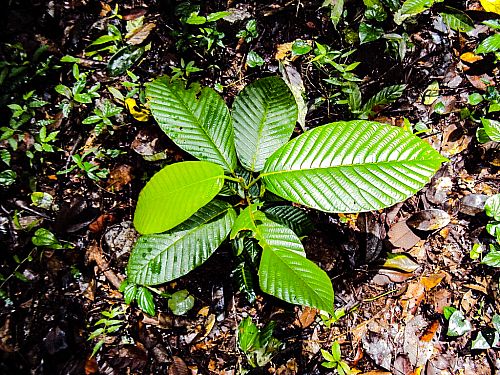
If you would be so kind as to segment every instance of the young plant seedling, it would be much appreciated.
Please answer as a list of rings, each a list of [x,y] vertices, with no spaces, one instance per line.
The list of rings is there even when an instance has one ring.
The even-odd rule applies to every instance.
[[[308,260],[299,237],[289,223],[276,220],[276,216],[266,212],[270,206],[277,206],[275,196],[308,207],[327,212],[347,213],[377,210],[407,199],[424,186],[446,159],[425,142],[403,129],[370,121],[337,122],[317,127],[289,141],[297,121],[297,105],[291,92],[283,80],[275,76],[260,79],[245,87],[235,99],[231,113],[221,97],[214,90],[194,85],[186,88],[184,82],[163,77],[147,85],[146,92],[152,113],[161,128],[176,144],[199,160],[168,165],[152,177],[140,194],[134,217],[134,224],[140,236],[130,257],[127,272],[129,282],[140,285],[158,285],[179,278],[205,262],[228,237],[235,242],[239,253],[250,252],[258,267],[260,290],[290,303],[310,306],[334,314],[333,289],[329,276],[314,263]]]

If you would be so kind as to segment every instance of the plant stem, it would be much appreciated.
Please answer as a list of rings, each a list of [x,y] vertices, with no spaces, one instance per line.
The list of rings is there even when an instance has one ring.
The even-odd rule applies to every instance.
[[[232,177],[224,175],[224,179],[229,181],[233,181],[234,182],[239,183],[241,182],[241,178]]]
[[[248,184],[247,189],[250,189],[254,184],[260,180],[261,176],[260,175],[255,179],[253,180]]]

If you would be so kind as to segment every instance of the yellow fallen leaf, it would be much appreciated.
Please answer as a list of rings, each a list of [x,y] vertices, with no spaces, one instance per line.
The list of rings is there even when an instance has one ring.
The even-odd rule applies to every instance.
[[[125,101],[125,105],[130,114],[138,121],[144,122],[148,121],[150,115],[150,111],[146,108],[141,105],[137,104],[135,99],[131,98],[127,98]]]
[[[469,52],[463,53],[460,57],[461,60],[469,63],[473,63],[475,62],[483,59],[483,57],[473,54],[475,53]]]
[[[489,12],[493,12],[499,14],[500,14],[500,0],[480,0],[480,2],[485,11]]]
[[[275,59],[278,60],[284,60],[288,53],[291,53],[291,49],[293,44],[293,42],[288,42],[290,43],[279,44],[277,47],[277,51],[275,55]]]

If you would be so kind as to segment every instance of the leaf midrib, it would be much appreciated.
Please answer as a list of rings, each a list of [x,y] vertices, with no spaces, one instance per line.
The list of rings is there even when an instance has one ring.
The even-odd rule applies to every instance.
[[[198,180],[192,183],[186,185],[182,185],[182,187],[180,187],[173,189],[169,189],[168,193],[164,194],[165,197],[169,197],[180,191],[182,191],[188,188],[193,186],[198,185],[211,180],[224,179],[223,175],[218,175],[216,176],[212,176],[202,180]]]
[[[273,175],[279,174],[300,172],[311,171],[321,171],[333,169],[348,168],[352,168],[362,166],[378,166],[391,165],[412,164],[416,164],[424,162],[442,162],[447,160],[443,158],[432,158],[434,159],[429,159],[399,160],[393,161],[375,162],[371,162],[351,164],[346,164],[324,167],[307,168],[299,169],[290,169],[274,171],[264,172],[260,174],[261,178]]]
[[[228,164],[228,162],[216,144],[215,141],[204,127],[202,122],[197,118],[193,112],[176,92],[170,89],[167,85],[163,83],[159,83],[159,85],[163,85],[176,99],[184,108],[189,117],[193,119],[195,124],[198,125],[215,149],[224,162],[225,165],[231,173],[234,173],[234,169],[231,164]],[[205,95],[203,92],[204,88],[199,95]],[[195,98],[197,103],[201,100]]]
[[[270,106],[266,100],[264,103],[264,109],[258,130],[258,136],[257,136],[255,152],[254,151],[250,170],[254,171],[255,170],[255,166],[259,152],[260,149],[262,145],[261,146],[262,135],[266,121],[268,112]]]

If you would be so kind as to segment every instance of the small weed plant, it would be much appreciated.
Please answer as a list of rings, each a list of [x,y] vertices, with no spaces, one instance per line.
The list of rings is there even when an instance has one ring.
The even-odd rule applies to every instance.
[[[146,92],[152,114],[164,132],[180,147],[199,160],[182,162],[166,166],[151,179],[140,193],[134,217],[135,228],[141,234],[130,256],[127,272],[129,283],[147,286],[162,284],[183,276],[206,261],[229,236],[238,256],[243,256],[258,269],[258,282],[262,291],[290,303],[315,307],[334,314],[333,289],[330,278],[321,268],[307,258],[299,236],[305,215],[298,205],[328,212],[357,212],[377,210],[404,200],[423,187],[446,159],[418,137],[403,129],[364,120],[330,123],[308,131],[289,141],[297,121],[297,105],[291,92],[283,80],[277,77],[262,78],[248,85],[238,94],[230,111],[221,97],[211,88],[202,88],[196,84],[186,87],[184,82],[163,77],[147,85]],[[297,204],[292,206],[287,201]]]

